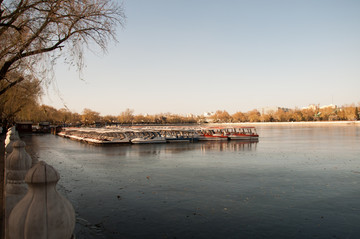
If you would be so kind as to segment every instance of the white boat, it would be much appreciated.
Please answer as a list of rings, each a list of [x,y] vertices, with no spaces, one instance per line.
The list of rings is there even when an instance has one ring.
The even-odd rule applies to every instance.
[[[259,137],[256,131],[255,127],[210,127],[194,129],[187,129],[183,127],[173,127],[164,129],[158,128],[159,129],[143,128],[128,128],[120,130],[112,129],[86,128],[67,128],[58,133],[58,135],[64,137],[79,141],[96,144],[114,144],[129,143],[140,144],[163,143],[169,142],[173,143],[186,142],[209,141],[225,141],[229,139],[235,140],[252,141],[258,141]]]
[[[74,140],[88,142],[86,143],[101,144],[113,144],[126,143],[130,143],[130,139],[125,133],[118,131],[99,131],[92,129],[84,128],[86,129],[70,129],[62,131],[58,133],[59,136],[66,137]]]
[[[166,143],[166,141],[165,137],[163,137],[157,132],[148,131],[144,131],[142,132],[138,132],[137,135],[138,137],[132,139],[131,142],[131,143],[136,144],[149,144],[162,143]]]
[[[160,133],[165,138],[168,143],[183,143],[197,142],[199,137],[199,136],[194,130],[176,129],[164,129],[166,130],[161,130]]]
[[[120,132],[108,131],[110,132],[105,132],[93,133],[89,135],[89,137],[84,138],[84,142],[85,141],[89,143],[102,144],[113,144],[130,143],[130,139],[125,133],[121,132]]]

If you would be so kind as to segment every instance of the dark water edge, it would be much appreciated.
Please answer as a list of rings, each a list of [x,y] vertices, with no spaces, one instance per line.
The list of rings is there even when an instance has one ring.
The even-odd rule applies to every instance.
[[[322,127],[300,127],[278,126],[276,127],[256,127],[261,137],[259,143],[248,143],[232,141],[221,143],[216,142],[184,144],[148,145],[127,145],[104,147],[88,145],[51,135],[26,136],[24,139],[38,157],[55,167],[62,174],[58,188],[73,204],[77,214],[76,237],[81,238],[360,238],[360,158],[360,127],[352,126]]]

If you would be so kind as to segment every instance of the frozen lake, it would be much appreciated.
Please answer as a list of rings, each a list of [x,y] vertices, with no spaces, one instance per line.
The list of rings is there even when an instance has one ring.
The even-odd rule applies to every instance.
[[[262,126],[257,128],[260,138],[258,143],[244,143],[240,141],[218,142],[205,142],[190,144],[124,145],[106,147],[89,145],[52,135],[39,135],[27,136],[23,138],[42,160],[55,167],[62,176],[57,188],[73,203],[77,216],[76,235],[77,239],[105,238],[360,238],[360,127],[350,126],[312,127],[288,126]]]

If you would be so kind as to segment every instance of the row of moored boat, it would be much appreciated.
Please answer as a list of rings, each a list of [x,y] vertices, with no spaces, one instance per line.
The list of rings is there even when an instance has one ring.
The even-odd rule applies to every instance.
[[[207,127],[203,128],[192,129],[182,128],[142,128],[138,129],[128,128],[119,129],[119,128],[114,129],[84,128],[64,128],[58,135],[72,139],[89,143],[98,144],[113,144],[130,143],[137,144],[160,143],[177,143],[186,142],[209,141],[241,140],[248,141],[258,141],[259,136],[254,127]]]

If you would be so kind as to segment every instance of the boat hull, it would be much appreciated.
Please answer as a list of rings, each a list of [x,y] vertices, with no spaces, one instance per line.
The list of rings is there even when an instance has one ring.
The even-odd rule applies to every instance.
[[[198,140],[197,136],[196,138],[194,138],[181,137],[177,138],[169,137],[170,138],[166,137],[166,142],[169,143],[188,143],[197,142]]]
[[[247,141],[251,140],[252,137],[248,135],[239,135],[233,134],[235,135],[230,135],[228,136],[230,140],[247,140]]]
[[[141,138],[135,138],[131,140],[131,143],[136,144],[155,144],[166,143],[166,139],[164,138],[147,139]]]
[[[198,140],[201,141],[227,141],[228,139],[228,137],[226,136],[199,136]]]
[[[125,144],[130,143],[130,139],[116,139],[109,141],[111,140],[101,140],[89,138],[83,140],[87,142],[87,143],[98,144]]]

